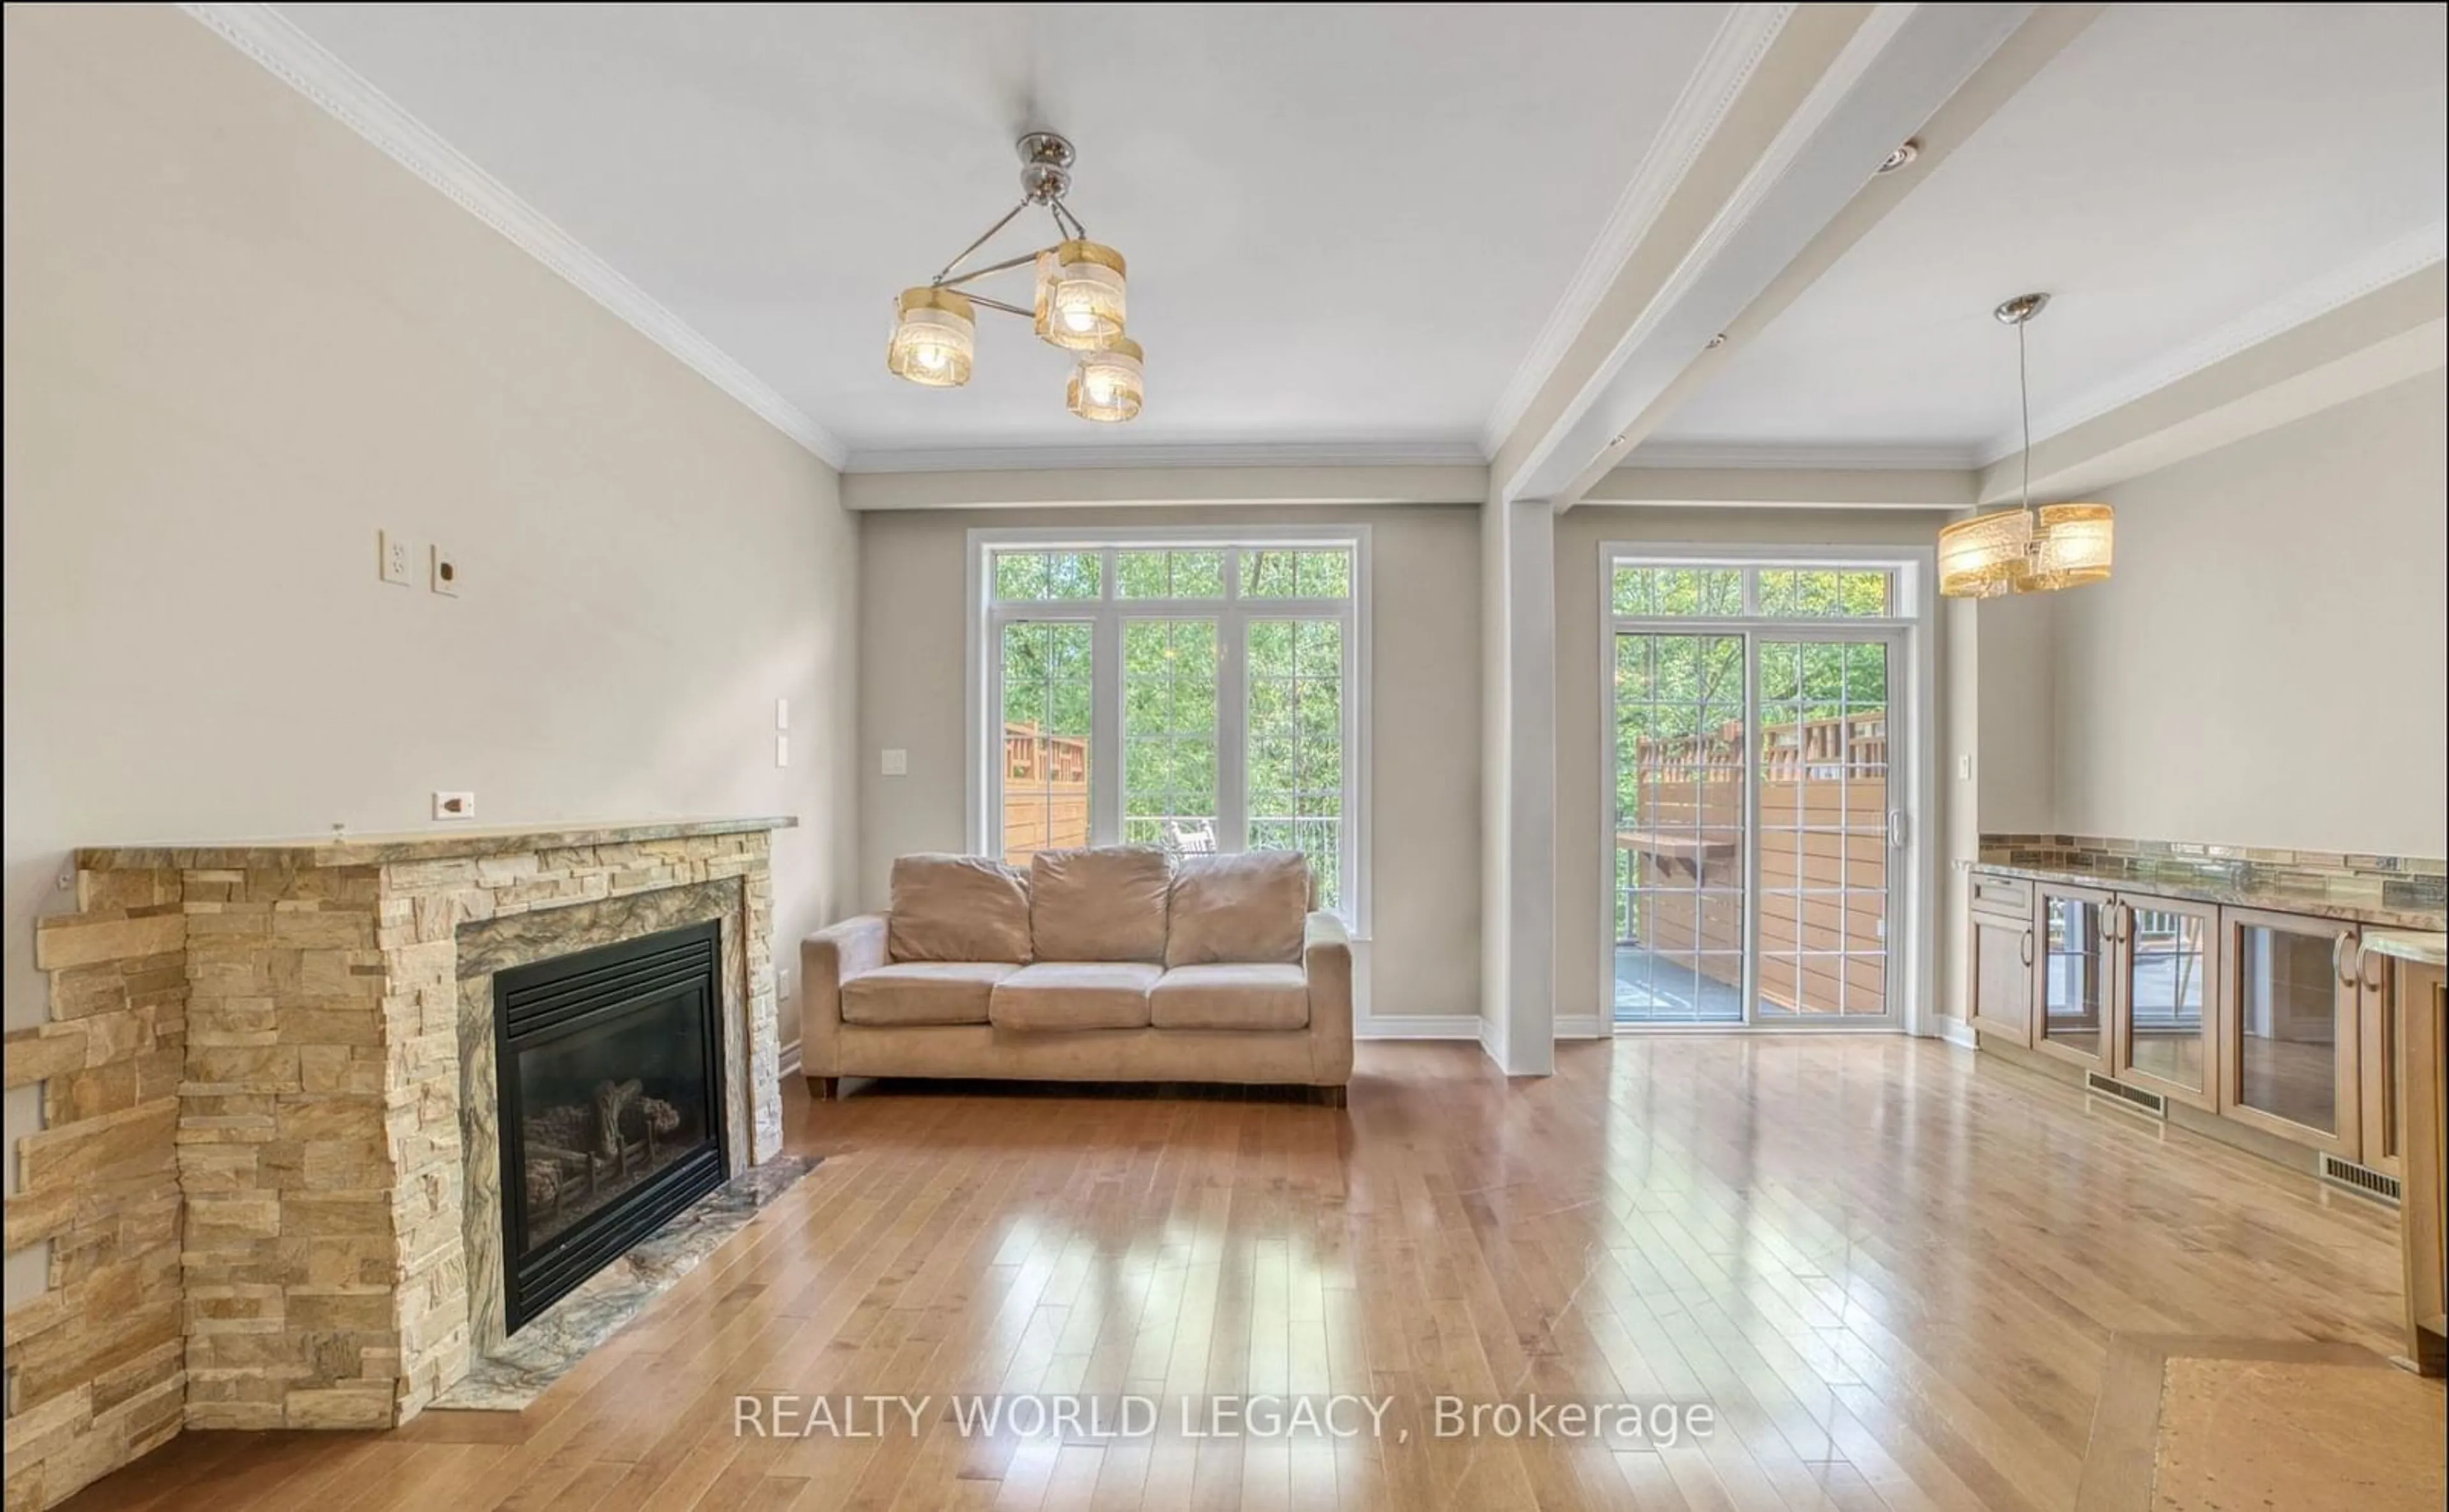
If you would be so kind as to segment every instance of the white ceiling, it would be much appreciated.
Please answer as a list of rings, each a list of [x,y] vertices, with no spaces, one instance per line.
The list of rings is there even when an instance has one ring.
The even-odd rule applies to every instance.
[[[847,447],[857,461],[951,449],[1269,445],[1371,448],[1411,455],[1476,455],[1481,433],[1732,8],[1726,6],[610,6],[291,4],[279,13]],[[1032,124],[1071,135],[1081,153],[1071,202],[1093,232],[1131,258],[1131,333],[1148,351],[1149,404],[1130,428],[1090,427],[1062,409],[1065,359],[1015,321],[982,311],[977,375],[963,391],[923,391],[888,376],[882,355],[895,293],[928,277],[1018,197],[1012,137]]]
[[[2035,433],[2047,436],[2441,257],[2449,123],[2442,91],[2445,8],[2435,5],[2113,5],[1661,427],[1634,462],[1688,464],[1749,457],[1886,465],[1989,462],[2015,444],[2015,337],[1989,315],[1999,299],[2030,290],[2052,291],[2054,302],[2030,331]]]

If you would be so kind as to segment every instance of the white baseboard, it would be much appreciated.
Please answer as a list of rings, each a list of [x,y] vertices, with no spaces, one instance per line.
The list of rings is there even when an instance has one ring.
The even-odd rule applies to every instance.
[[[1606,1038],[1612,1034],[1612,1026],[1605,1024],[1597,1014],[1558,1016],[1554,1021],[1553,1033],[1556,1040],[1586,1040]]]
[[[1938,1037],[1950,1043],[1970,1049],[1978,1049],[1977,1038],[1972,1026],[1966,1021],[1942,1019],[1938,1021]]]
[[[1475,1015],[1394,1015],[1373,1016],[1355,1024],[1356,1040],[1476,1040],[1480,1038],[1480,1019]]]

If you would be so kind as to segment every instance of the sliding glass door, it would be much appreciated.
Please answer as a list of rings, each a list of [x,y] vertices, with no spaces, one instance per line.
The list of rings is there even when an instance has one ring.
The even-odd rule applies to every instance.
[[[1628,633],[1615,637],[1616,878],[1614,990],[1618,1016],[1649,1023],[1733,1024],[1745,1018],[1746,805],[1742,735],[1745,701],[1745,639],[1739,635]]]
[[[1908,835],[1893,755],[1907,749],[1891,688],[1905,664],[1909,628],[1897,623],[1895,571],[1831,567],[1688,566],[1619,563],[1612,567],[1609,683],[1610,742],[1610,983],[1618,1025],[1882,1025],[1898,1022],[1899,995],[1888,957]]]

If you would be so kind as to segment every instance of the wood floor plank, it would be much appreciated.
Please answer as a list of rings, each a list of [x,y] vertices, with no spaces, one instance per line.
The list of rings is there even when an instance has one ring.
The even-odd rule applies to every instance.
[[[2150,1395],[2127,1340],[2138,1335],[2394,1349],[2399,1268],[2389,1215],[2294,1174],[2090,1104],[2073,1091],[1929,1042],[1796,1037],[1636,1040],[1561,1046],[1555,1078],[1509,1082],[1470,1044],[1365,1044],[1346,1112],[1268,1099],[1079,1096],[1061,1089],[881,1086],[820,1106],[788,1088],[789,1144],[826,1162],[521,1415],[434,1414],[394,1434],[191,1435],[81,1494],[73,1512],[203,1505],[255,1512],[376,1512],[440,1504],[480,1512],[683,1512],[689,1507],[920,1512],[950,1508],[1244,1509],[1833,1508],[1847,1512],[2073,1506],[2107,1387],[2121,1402]],[[1439,1432],[1459,1412],[1537,1401],[1711,1407],[1714,1431],[1659,1441]],[[1149,1436],[970,1426],[954,1407],[959,1393],[1150,1399],[1159,1418]],[[1183,1428],[1254,1393],[1290,1407],[1343,1394],[1382,1404],[1382,1434],[1193,1438]],[[740,1435],[735,1397],[928,1399],[866,1437]],[[2122,1421],[2112,1463],[2122,1491],[2150,1462]]]

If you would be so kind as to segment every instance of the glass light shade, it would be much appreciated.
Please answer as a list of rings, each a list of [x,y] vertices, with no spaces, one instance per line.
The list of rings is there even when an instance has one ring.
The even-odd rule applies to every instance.
[[[2034,527],[2033,516],[2021,507],[1993,511],[1951,524],[1941,530],[1938,545],[1938,567],[1940,592],[1944,597],[1985,598],[2012,592],[2025,574]]]
[[[1109,423],[1131,421],[1141,411],[1144,395],[1143,352],[1138,342],[1120,337],[1109,348],[1083,355],[1067,388],[1067,403],[1071,412],[1086,420]]]
[[[1045,315],[1039,334],[1051,344],[1076,351],[1096,351],[1123,337],[1126,321],[1126,265],[1122,255],[1108,246],[1083,240],[1070,240],[1053,249],[1054,264],[1051,283],[1044,291]]]
[[[2073,503],[2039,507],[2027,576],[2015,584],[2017,591],[2051,591],[2105,581],[2111,576],[2113,564],[2113,507],[2105,504]]]
[[[952,290],[922,286],[905,290],[898,298],[897,319],[888,348],[888,368],[894,374],[929,387],[955,387],[966,383],[972,374],[974,354],[974,306],[969,298]]]
[[[1049,248],[1036,253],[1032,266],[1033,287],[1032,312],[1034,333],[1041,339],[1056,345],[1052,334],[1053,294],[1060,267],[1055,249]]]

